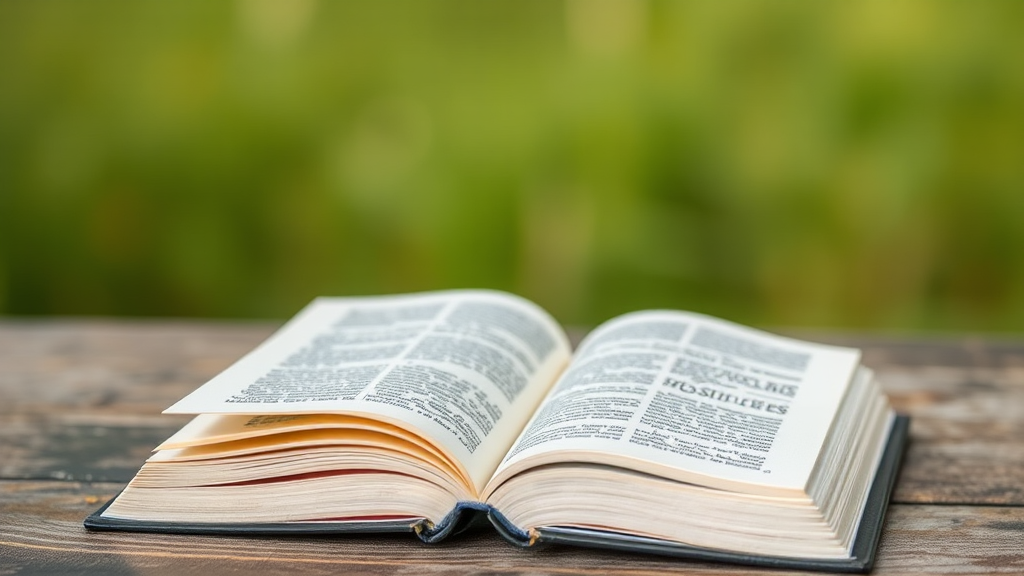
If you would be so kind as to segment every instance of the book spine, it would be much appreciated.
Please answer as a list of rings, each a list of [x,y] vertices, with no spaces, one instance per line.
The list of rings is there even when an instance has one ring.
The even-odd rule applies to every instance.
[[[450,536],[464,531],[474,526],[489,522],[501,536],[515,545],[525,547],[531,545],[535,539],[531,537],[530,533],[516,526],[499,511],[492,506],[479,502],[465,501],[459,503],[440,521],[435,524],[425,521],[413,527],[420,539],[427,543],[434,543],[439,542]]]

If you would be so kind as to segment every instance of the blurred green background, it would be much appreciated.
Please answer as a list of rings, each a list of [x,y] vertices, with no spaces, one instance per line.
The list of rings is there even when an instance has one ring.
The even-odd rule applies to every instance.
[[[601,0],[353,2],[247,0],[236,2],[0,2],[0,314],[288,317],[316,295],[374,294],[458,287],[493,287],[531,297],[566,324],[590,325],[630,309],[662,307],[696,310],[753,324],[911,330],[1017,330],[1024,326],[1024,4],[1017,2],[634,2]]]

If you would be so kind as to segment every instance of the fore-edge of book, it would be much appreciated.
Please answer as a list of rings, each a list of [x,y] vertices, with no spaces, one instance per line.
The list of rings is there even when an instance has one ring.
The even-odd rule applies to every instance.
[[[202,534],[262,534],[412,532],[425,542],[438,542],[486,519],[509,541],[519,545],[565,544],[766,566],[859,572],[870,570],[908,434],[909,419],[894,414],[871,371],[860,364],[860,351],[785,338],[695,313],[647,310],[617,317],[596,328],[573,353],[564,331],[544,310],[517,296],[493,291],[467,290],[382,297],[317,299],[254,351],[166,411],[198,416],[159,447],[124,490],[84,522],[89,529]]]

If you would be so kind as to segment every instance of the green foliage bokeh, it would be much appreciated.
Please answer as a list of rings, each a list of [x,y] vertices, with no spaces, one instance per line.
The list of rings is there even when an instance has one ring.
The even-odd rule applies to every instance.
[[[610,0],[343,2],[244,0],[237,2],[7,2],[0,4],[0,313],[287,317],[316,295],[376,294],[460,287],[489,287],[513,291],[538,302],[566,324],[592,324],[633,308],[692,309],[756,324],[916,329],[1020,330],[1024,322],[1024,4],[992,2],[633,2]]]

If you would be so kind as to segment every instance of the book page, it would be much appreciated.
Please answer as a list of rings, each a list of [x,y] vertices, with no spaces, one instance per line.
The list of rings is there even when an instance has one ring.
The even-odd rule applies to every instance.
[[[502,463],[496,475],[495,484],[526,465],[571,461],[607,462],[657,474],[669,469],[715,480],[709,484],[729,488],[745,483],[779,489],[776,494],[804,490],[834,416],[861,357],[857,350],[801,342],[697,314],[678,312],[638,312],[614,319],[598,328],[582,342],[578,353]]]
[[[264,343],[223,372],[164,412],[181,414],[250,414],[254,415],[336,413],[374,418],[414,431],[437,443],[439,448],[463,466],[479,491],[570,357],[570,346],[563,330],[539,307],[518,297],[493,291],[455,291],[413,295],[367,298],[322,298],[314,301]]]

